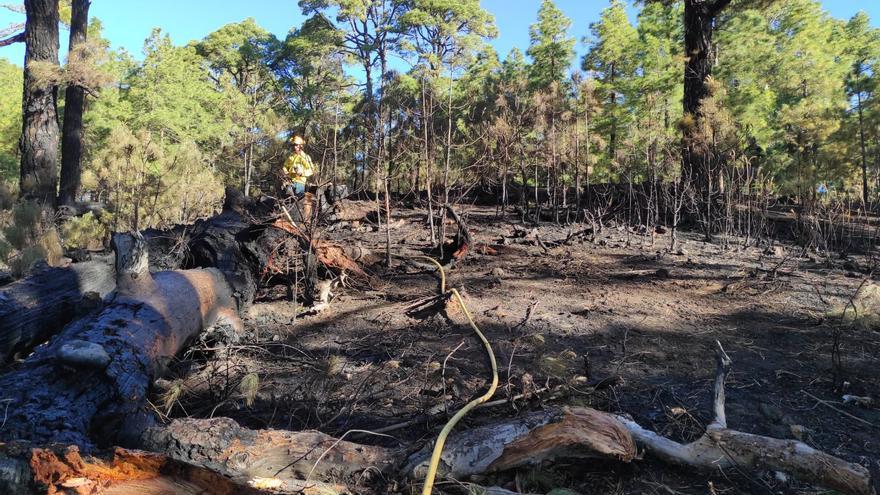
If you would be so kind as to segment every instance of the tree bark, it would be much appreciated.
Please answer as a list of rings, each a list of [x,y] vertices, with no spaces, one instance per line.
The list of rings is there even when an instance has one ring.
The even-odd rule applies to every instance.
[[[57,86],[50,83],[38,81],[30,70],[33,62],[47,62],[58,65],[59,34],[58,29],[58,0],[25,0],[27,18],[25,35],[26,43],[24,78],[22,134],[20,140],[21,161],[20,174],[20,190],[23,197],[36,199],[46,204],[53,204],[56,194],[56,168],[58,141],[57,98]]]
[[[402,453],[388,448],[358,444],[335,438],[317,431],[292,432],[281,430],[253,430],[239,426],[235,421],[227,418],[208,419],[177,419],[167,426],[159,426],[145,429],[138,442],[143,448],[162,453],[178,461],[206,468],[234,479],[245,477],[274,478],[279,480],[283,487],[299,487],[305,482],[321,484],[321,480],[347,482],[353,487],[362,473],[393,472],[403,458]]]
[[[116,257],[116,293],[103,310],[92,318],[82,319],[70,325],[47,345],[39,348],[16,368],[0,377],[0,397],[8,406],[8,416],[0,433],[2,440],[22,440],[40,444],[60,443],[77,445],[87,451],[98,445],[124,443],[127,436],[152,419],[144,407],[146,392],[164,366],[184,345],[189,338],[224,317],[236,324],[233,292],[222,273],[215,269],[178,270],[149,274],[146,243],[139,235],[115,235]]]
[[[60,174],[60,187],[58,201],[58,205],[71,205],[76,201],[79,193],[81,181],[81,164],[83,145],[83,115],[85,104],[85,93],[84,88],[70,83],[66,89],[65,98],[64,118],[62,132],[62,158]],[[88,23],[88,15],[90,0],[73,0],[69,44],[69,53],[73,53],[75,48],[86,43]]]
[[[860,88],[857,94],[857,104],[859,124],[860,147],[861,153],[862,182],[863,188],[863,201],[866,207],[869,203],[869,193],[867,167],[867,157],[864,126],[862,100],[862,94]]]
[[[47,340],[58,330],[82,312],[92,308],[97,309],[101,299],[115,289],[115,277],[112,265],[109,260],[77,263],[65,268],[48,268],[0,289],[0,364],[8,362],[16,353],[25,354],[35,346]]]
[[[692,117],[694,121],[683,127],[682,172],[684,180],[691,182],[701,196],[707,199],[711,192],[712,177],[713,172],[710,168],[709,158],[705,150],[698,141],[698,122],[702,115],[701,102],[708,94],[706,83],[711,74],[712,64],[711,56],[713,48],[712,41],[716,17],[730,2],[730,0],[686,0],[684,8],[684,29],[685,51],[684,88],[683,105],[684,115]]]

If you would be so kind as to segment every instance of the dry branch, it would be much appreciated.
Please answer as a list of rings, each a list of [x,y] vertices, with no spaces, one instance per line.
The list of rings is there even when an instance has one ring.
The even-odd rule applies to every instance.
[[[304,244],[304,248],[308,248],[310,244],[317,257],[318,261],[327,267],[344,271],[373,285],[378,283],[361,268],[359,264],[352,260],[346,253],[344,248],[335,244],[325,241],[314,239],[310,241],[306,233],[299,228],[288,221],[278,218],[271,225],[276,228],[292,234]]]
[[[636,457],[635,445],[626,428],[612,415],[588,408],[564,408],[532,413],[510,420],[487,426],[464,431],[450,436],[441,458],[441,468],[437,475],[458,479],[473,475],[502,470],[559,459],[586,459],[605,458],[628,462]],[[422,478],[431,450],[426,448],[409,459],[405,472],[415,478]]]
[[[716,352],[717,366],[714,397],[715,419],[707,428],[703,436],[691,443],[681,444],[645,429],[630,419],[622,416],[617,416],[639,444],[648,452],[666,462],[696,468],[710,470],[740,469],[757,470],[766,469],[785,472],[802,481],[854,495],[871,495],[874,491],[869,471],[861,465],[848,462],[817,450],[799,441],[778,439],[741,432],[727,428],[725,412],[724,381],[730,367],[730,360],[719,343]]]

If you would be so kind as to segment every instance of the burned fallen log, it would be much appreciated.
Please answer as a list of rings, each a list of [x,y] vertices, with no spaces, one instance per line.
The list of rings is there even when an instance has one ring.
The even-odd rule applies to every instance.
[[[8,415],[0,432],[0,440],[25,440],[38,445],[56,443],[77,445],[87,451],[98,445],[110,445],[124,442],[126,436],[152,418],[144,406],[149,385],[167,363],[192,336],[223,318],[236,321],[236,301],[224,275],[216,269],[179,270],[149,274],[146,246],[140,235],[118,235],[113,238],[116,246],[116,292],[101,311],[92,317],[76,321],[12,370],[0,377],[0,399],[7,407]]]
[[[166,455],[174,460],[210,469],[236,480],[246,477],[275,480],[280,491],[294,494],[296,488],[311,483],[343,482],[355,494],[357,483],[367,483],[378,474],[393,478],[401,472],[413,478],[421,477],[431,448],[407,456],[407,448],[391,448],[364,445],[334,438],[316,431],[292,432],[273,430],[250,430],[239,426],[229,418],[179,419],[166,426],[145,429],[140,441],[141,447]],[[626,429],[611,415],[587,408],[552,409],[464,431],[450,438],[442,458],[442,475],[455,479],[563,459],[612,459],[628,462],[636,457],[635,446]]]
[[[664,461],[709,471],[732,467],[751,470],[781,470],[799,479],[848,494],[869,495],[873,493],[870,476],[865,468],[815,450],[799,442],[769,438],[727,429],[723,411],[723,370],[716,379],[716,419],[702,438],[690,444],[680,444],[643,428],[627,417],[587,408],[552,408],[456,433],[448,439],[440,464],[440,476],[461,481],[472,476],[559,461],[603,459],[629,463],[641,459],[636,446]],[[226,418],[174,420],[170,425],[145,428],[135,439],[138,444],[180,465],[219,474],[238,485],[271,487],[273,493],[356,493],[376,475],[393,478],[401,474],[416,481],[423,477],[431,445],[411,455],[406,447],[391,448],[358,444],[312,431],[249,430]],[[80,484],[96,476],[81,470],[76,472]],[[51,479],[57,484],[63,484],[72,474],[61,474]],[[35,475],[22,467],[19,461],[19,479]],[[0,471],[15,471],[1,462]]]
[[[0,379],[0,400],[9,414],[0,430],[0,440],[21,439],[39,444],[63,443],[80,445],[84,450],[124,440],[127,431],[151,417],[144,407],[148,386],[189,339],[222,318],[239,324],[237,314],[251,303],[256,292],[261,269],[269,258],[275,236],[290,236],[287,232],[272,227],[272,216],[267,224],[244,216],[232,197],[220,215],[194,225],[185,239],[187,256],[182,261],[186,267],[203,266],[211,267],[150,273],[147,244],[139,234],[115,236],[116,260],[116,279],[110,281],[117,289],[94,314],[71,324]],[[367,274],[332,243],[313,241],[311,245],[321,262],[355,276]],[[62,327],[63,323],[40,320],[40,339],[49,337],[52,329]],[[271,205],[258,205],[264,215],[272,212]],[[304,234],[293,235],[298,244],[305,240]],[[97,270],[104,277],[113,270]],[[73,285],[70,280],[64,280],[65,287]]]
[[[73,264],[67,267],[47,268],[40,270],[28,277],[0,288],[0,364],[6,363],[17,354],[26,354],[36,345],[45,341],[66,324],[84,311],[95,308],[102,298],[115,289],[115,281],[112,260],[108,258]]]
[[[352,487],[371,479],[370,474],[394,472],[403,455],[397,450],[348,442],[316,431],[293,432],[280,430],[253,430],[239,426],[235,421],[227,418],[209,419],[179,419],[166,426],[147,428],[141,436],[139,443],[143,448],[166,455],[178,461],[212,470],[236,480],[251,482],[255,479],[275,479],[281,491],[294,492],[309,484],[322,485],[331,482],[343,482]],[[344,486],[336,489],[343,492]]]
[[[0,365],[7,363],[17,355],[22,356],[28,354],[34,346],[44,342],[60,331],[75,318],[100,307],[102,299],[115,290],[116,279],[112,254],[62,267],[41,269],[24,279],[0,287]],[[177,226],[164,231],[149,229],[143,233],[153,255],[149,261],[153,270],[171,270],[186,267],[216,267],[224,271],[236,291],[244,292],[239,298],[244,301],[252,301],[254,289],[242,289],[256,284],[251,280],[247,280],[247,271],[255,271],[252,265],[242,269],[229,259],[248,260],[239,252],[230,253],[239,246],[232,238],[251,225],[229,208],[219,215],[190,226]],[[223,242],[211,243],[214,238],[220,238]]]

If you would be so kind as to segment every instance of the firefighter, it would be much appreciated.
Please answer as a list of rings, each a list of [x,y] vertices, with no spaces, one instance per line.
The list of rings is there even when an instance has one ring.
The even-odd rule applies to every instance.
[[[294,154],[288,157],[283,167],[284,178],[287,183],[285,189],[290,196],[301,197],[304,195],[306,184],[311,176],[315,175],[316,169],[309,155],[304,150],[305,141],[300,135],[295,135],[291,140],[294,150]]]

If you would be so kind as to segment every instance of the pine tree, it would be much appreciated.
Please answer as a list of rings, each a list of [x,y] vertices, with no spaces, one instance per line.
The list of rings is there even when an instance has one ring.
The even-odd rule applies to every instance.
[[[58,66],[59,21],[58,0],[25,0],[25,6],[27,17],[23,107],[27,110],[23,114],[22,132],[20,141],[21,161],[19,188],[23,196],[32,197],[45,204],[54,203],[57,181],[57,161],[59,134],[57,112],[57,86],[51,81],[42,81],[35,77],[30,69],[34,62],[44,62]]]
[[[228,176],[228,182],[239,181],[245,196],[249,196],[254,177],[257,143],[273,139],[279,130],[276,108],[281,106],[276,89],[276,81],[268,66],[273,50],[278,46],[278,40],[264,29],[257,25],[252,18],[239,23],[229,24],[210,34],[194,45],[197,54],[206,60],[209,70],[208,75],[214,83],[216,89],[222,96],[222,108],[231,120],[230,141],[224,143],[222,171]],[[242,167],[228,166],[241,160]]]
[[[869,200],[868,169],[868,150],[865,112],[865,108],[875,105],[877,72],[880,67],[880,29],[871,28],[868,16],[863,12],[859,12],[847,23],[845,32],[848,44],[847,51],[852,60],[852,67],[846,81],[846,89],[850,100],[855,100],[855,111],[857,118],[860,161],[862,177],[862,185],[863,201],[867,204]]]
[[[530,26],[530,45],[527,51],[533,62],[530,68],[530,80],[533,88],[541,90],[546,89],[553,82],[562,83],[565,79],[574,55],[574,38],[569,36],[567,32],[571,26],[571,22],[555,4],[552,0],[543,0],[538,13],[538,22]]]
[[[597,79],[599,91],[603,92],[609,107],[603,116],[603,122],[596,125],[608,135],[606,161],[613,163],[616,157],[619,127],[623,126],[626,114],[620,104],[628,91],[627,86],[635,71],[638,40],[638,33],[627,18],[626,5],[622,0],[612,0],[611,5],[603,11],[598,22],[591,24],[590,50],[582,61],[582,67],[591,76]]]

